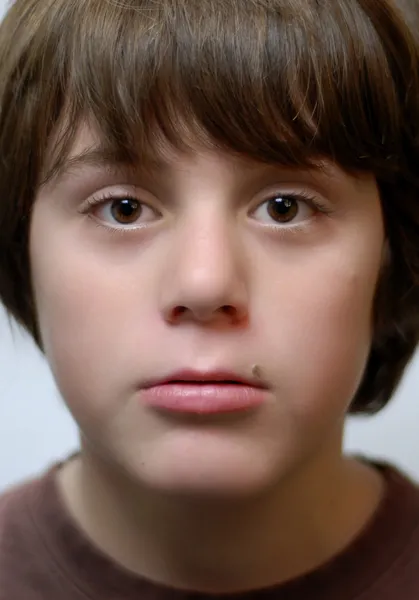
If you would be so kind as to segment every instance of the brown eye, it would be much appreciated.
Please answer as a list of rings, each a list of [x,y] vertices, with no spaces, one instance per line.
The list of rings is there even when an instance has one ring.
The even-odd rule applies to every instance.
[[[121,198],[113,201],[110,208],[110,212],[117,223],[122,224],[131,224],[135,223],[137,219],[141,216],[142,210],[142,206],[140,202],[134,199],[128,198]]]
[[[267,202],[267,212],[271,218],[280,223],[287,223],[295,219],[299,212],[299,205],[298,200],[290,196],[281,196],[279,195],[274,197]]]

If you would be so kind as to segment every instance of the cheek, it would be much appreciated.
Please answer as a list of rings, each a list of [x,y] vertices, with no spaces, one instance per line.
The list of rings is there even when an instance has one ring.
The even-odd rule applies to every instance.
[[[145,305],[150,306],[149,295],[142,290],[149,290],[149,272],[137,265],[124,264],[117,258],[111,261],[97,259],[97,249],[91,249],[85,244],[77,244],[77,239],[73,234],[71,238],[43,235],[45,228],[38,225],[35,214],[32,231],[31,253],[34,288],[40,329],[46,356],[62,393],[71,407],[81,405],[87,407],[96,401],[104,408],[126,390],[127,357],[138,367],[141,362],[141,356],[146,350],[147,333],[153,325],[149,317],[151,313]],[[141,327],[142,336],[134,334]],[[140,346],[144,339],[144,347]]]
[[[369,353],[372,333],[372,310],[376,283],[380,267],[380,247],[378,242],[368,259],[348,253],[341,255],[331,252],[310,259],[297,270],[284,274],[283,279],[288,285],[272,290],[271,306],[275,307],[271,314],[272,323],[277,323],[276,328],[267,322],[265,333],[272,358],[277,356],[278,394],[290,399],[291,410],[304,420],[311,419],[317,420],[327,417],[327,413],[345,412],[359,385]]]

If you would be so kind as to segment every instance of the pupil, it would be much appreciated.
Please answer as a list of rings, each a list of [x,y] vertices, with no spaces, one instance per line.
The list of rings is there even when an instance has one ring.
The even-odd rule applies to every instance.
[[[112,214],[115,219],[120,222],[127,223],[134,221],[137,217],[139,207],[139,203],[136,201],[128,198],[126,199],[122,199],[115,202],[112,207]]]
[[[293,198],[280,196],[272,199],[269,203],[269,213],[272,218],[282,222],[286,222],[292,220],[297,215],[298,211],[298,206],[297,201]]]

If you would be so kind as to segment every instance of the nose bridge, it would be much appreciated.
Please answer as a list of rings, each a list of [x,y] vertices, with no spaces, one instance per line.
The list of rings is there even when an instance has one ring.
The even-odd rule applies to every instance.
[[[209,319],[218,311],[227,308],[237,314],[246,313],[246,287],[240,252],[240,241],[234,219],[230,218],[226,210],[216,205],[212,205],[192,210],[176,233],[176,239],[168,259],[169,275],[166,281],[166,311],[182,308],[200,319]]]
[[[210,278],[221,283],[228,270],[234,267],[237,242],[235,234],[234,221],[231,212],[232,196],[236,183],[236,177],[233,166],[216,156],[205,156],[197,155],[194,164],[179,179],[178,193],[181,197],[184,209],[182,224],[179,230],[180,237],[178,241],[179,254],[182,261],[179,266],[185,265],[186,269],[183,275],[191,279],[191,283],[199,280],[203,285]]]
[[[195,293],[222,295],[239,279],[239,271],[238,242],[234,225],[222,211],[212,209],[205,211],[197,211],[185,225],[184,230],[180,231],[178,265],[178,276],[185,286]]]

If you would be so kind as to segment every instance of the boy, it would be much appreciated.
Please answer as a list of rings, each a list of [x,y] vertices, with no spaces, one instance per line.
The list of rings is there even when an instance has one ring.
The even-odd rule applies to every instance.
[[[76,0],[16,0],[0,28],[0,296],[10,313],[28,330],[47,357],[60,390],[80,429],[81,452],[34,481],[8,492],[0,501],[0,600],[119,600],[210,597],[410,600],[419,596],[419,490],[394,468],[342,455],[342,432],[347,412],[378,412],[389,400],[415,350],[418,336],[419,214],[419,47],[401,12],[393,0]]]

